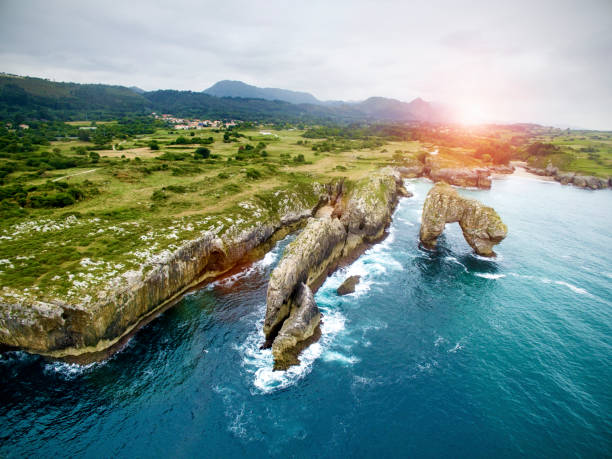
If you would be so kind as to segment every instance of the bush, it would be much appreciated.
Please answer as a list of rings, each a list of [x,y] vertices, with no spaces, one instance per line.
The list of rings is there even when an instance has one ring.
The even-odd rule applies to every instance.
[[[168,199],[166,194],[163,190],[159,189],[161,190],[155,190],[152,195],[151,198],[151,200],[158,202]]]
[[[179,136],[173,143],[177,145],[181,145],[190,144],[190,142],[187,138],[183,136]]]
[[[153,141],[149,142],[149,148],[152,150],[159,150],[159,145],[157,141],[155,140],[151,140]]]
[[[206,159],[210,157],[210,151],[208,148],[204,147],[200,147],[195,150],[194,157],[196,159]]]
[[[96,151],[91,151],[89,155],[92,163],[98,163],[100,158],[100,157],[99,153],[95,152]]]
[[[261,178],[262,176],[261,172],[256,169],[250,168],[246,170],[246,177],[250,179],[254,179],[255,180]]]
[[[305,162],[305,158],[303,154],[299,154],[293,158],[293,161],[297,163],[303,163]]]

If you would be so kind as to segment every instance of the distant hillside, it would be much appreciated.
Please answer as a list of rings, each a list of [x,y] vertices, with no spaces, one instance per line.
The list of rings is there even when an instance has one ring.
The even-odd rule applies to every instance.
[[[105,114],[109,116],[118,116],[129,113],[143,113],[150,109],[150,102],[143,96],[126,87],[94,84],[60,83],[39,78],[25,77],[4,74],[0,74],[0,116],[6,118],[18,113],[27,118],[50,119],[70,119],[74,117],[82,119],[89,117],[94,120]]]
[[[251,98],[270,100],[278,100],[296,104],[320,104],[321,102],[309,93],[276,88],[262,88],[254,86],[238,81],[223,80],[216,83],[209,88],[203,91],[206,94],[218,97]]]
[[[109,119],[130,115],[143,115],[154,111],[186,117],[197,117],[262,121],[350,122],[357,121],[445,121],[449,119],[443,108],[419,99],[407,103],[392,99],[374,97],[358,103],[335,102],[331,103],[321,103],[310,94],[284,90],[258,88],[238,82],[221,82],[204,92],[165,90],[145,92],[139,88],[96,84],[59,83],[44,79],[0,74],[0,119],[22,120],[37,119],[77,120],[82,119],[98,120]],[[234,92],[232,97],[219,97],[210,93],[227,87],[226,83],[245,92]],[[280,95],[294,101],[315,99],[316,103],[297,103],[279,99]],[[252,97],[252,89],[259,96],[262,90],[268,97]]]
[[[365,116],[379,120],[408,121],[420,121],[431,122],[448,121],[450,118],[450,112],[445,108],[418,98],[408,103],[393,99],[378,97],[372,97],[362,102],[350,104],[365,115]]]

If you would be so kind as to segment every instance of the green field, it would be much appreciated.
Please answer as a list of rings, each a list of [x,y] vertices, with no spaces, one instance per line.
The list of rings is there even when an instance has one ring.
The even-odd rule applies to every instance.
[[[587,131],[577,130],[571,131],[555,129],[543,130],[532,139],[534,141],[550,144],[558,148],[557,152],[539,157],[534,156],[525,158],[531,166],[543,168],[550,162],[564,171],[574,172],[584,175],[591,175],[606,178],[612,176],[612,132]]]

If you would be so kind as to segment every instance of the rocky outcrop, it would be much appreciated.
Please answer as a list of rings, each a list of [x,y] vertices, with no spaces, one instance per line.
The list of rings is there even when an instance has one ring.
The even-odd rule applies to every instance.
[[[326,186],[314,183],[312,189],[307,194],[303,191],[299,196],[288,193],[276,209],[254,209],[259,217],[250,224],[230,227],[222,234],[209,231],[156,259],[146,272],[126,272],[120,283],[97,293],[97,298],[88,304],[71,304],[59,301],[24,303],[17,301],[0,303],[0,344],[34,353],[64,358],[74,356],[91,355],[105,351],[138,327],[142,322],[155,315],[191,286],[224,273],[257,252],[264,252],[275,238],[313,214],[321,204],[338,198],[335,184]],[[104,356],[90,358],[95,360]]]
[[[300,283],[295,290],[293,296],[290,300],[290,311],[272,345],[272,351],[277,369],[286,369],[289,365],[298,364],[297,355],[301,349],[299,345],[314,336],[321,319],[321,315],[311,290],[306,284]]]
[[[286,248],[282,259],[272,273],[269,281],[267,295],[267,309],[264,324],[264,333],[267,339],[273,338],[285,320],[289,316],[291,308],[291,299],[294,295],[296,287],[302,284],[313,285],[317,279],[326,274],[327,267],[341,256],[346,238],[346,230],[337,218],[327,217],[323,218],[310,218],[299,236]]]
[[[437,239],[442,233],[446,223],[458,222],[468,243],[479,255],[488,256],[494,255],[492,248],[507,236],[507,228],[493,208],[486,206],[475,200],[462,197],[451,187],[445,183],[437,183],[429,192],[424,203],[420,233],[420,239],[423,246],[430,249],[436,247]]]
[[[432,169],[428,174],[430,179],[435,182],[440,182],[442,181],[454,185],[464,187],[471,187],[487,189],[491,189],[491,180],[490,171],[486,168],[476,168],[472,169],[464,168],[442,168],[438,169]]]
[[[490,172],[500,174],[511,174],[515,171],[515,167],[509,164],[498,164],[500,165],[489,166],[488,169]]]
[[[559,170],[559,168],[554,166],[549,162],[544,169],[527,166],[524,168],[529,172],[541,176],[553,177],[555,180],[564,185],[571,184],[580,188],[590,189],[594,190],[612,187],[612,177],[606,179],[593,176],[586,176],[577,174],[573,172],[564,172]]]
[[[392,212],[399,198],[404,192],[398,171],[390,168],[386,168],[361,181],[344,183],[331,215],[324,215],[320,218],[311,218],[296,239],[286,247],[283,257],[270,276],[267,295],[267,306],[263,329],[266,340],[266,346],[279,349],[275,354],[275,359],[284,359],[284,354],[291,352],[284,344],[279,347],[275,344],[295,308],[295,298],[300,297],[298,289],[304,284],[313,290],[336,268],[341,260],[351,256],[367,243],[381,238],[390,221]],[[289,342],[283,338],[283,343]]]
[[[347,278],[337,289],[337,294],[341,296],[356,292],[355,291],[355,287],[360,281],[360,275],[355,275]]]

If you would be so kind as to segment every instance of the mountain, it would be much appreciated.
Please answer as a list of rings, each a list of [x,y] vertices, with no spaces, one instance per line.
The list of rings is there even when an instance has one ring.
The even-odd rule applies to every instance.
[[[450,112],[444,106],[427,102],[419,98],[415,99],[408,103],[394,99],[379,97],[371,97],[364,101],[350,104],[353,106],[367,117],[379,120],[402,121],[414,121],[435,122],[446,121],[450,120]]]
[[[380,97],[373,97],[361,102],[336,102],[322,103],[309,94],[279,89],[258,88],[238,82],[220,82],[204,92],[162,90],[145,92],[139,88],[96,84],[59,83],[40,78],[24,77],[0,73],[0,120],[74,120],[86,119],[95,120],[115,119],[124,116],[149,114],[153,111],[173,114],[180,117],[195,117],[221,119],[238,119],[246,121],[283,122],[316,122],[320,123],[378,121],[423,121],[428,122],[449,121],[448,112],[443,107],[418,99],[408,103]],[[297,103],[278,99],[282,96],[294,100],[315,100],[316,103]],[[233,88],[232,97],[221,97],[210,93],[224,94],[223,89]],[[269,97],[245,97],[261,94]]]
[[[309,93],[276,88],[262,88],[254,86],[238,81],[222,80],[202,92],[211,96],[222,97],[247,98],[271,100],[278,100],[296,104],[321,104],[321,102]]]

